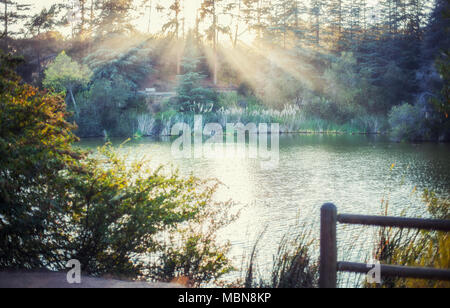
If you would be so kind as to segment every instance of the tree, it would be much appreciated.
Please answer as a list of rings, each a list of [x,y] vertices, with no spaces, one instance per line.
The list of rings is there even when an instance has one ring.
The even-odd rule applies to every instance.
[[[401,8],[402,2],[399,0],[381,0],[380,2],[382,19],[381,22],[384,29],[391,35],[395,35],[398,33],[400,22],[402,19],[401,12]]]
[[[51,30],[55,26],[59,24],[57,18],[60,11],[59,7],[56,5],[52,5],[49,9],[45,8],[40,12],[32,16],[26,24],[29,33],[39,36],[43,32]]]
[[[327,12],[329,15],[329,21],[331,29],[332,35],[338,42],[343,32],[344,20],[345,16],[344,9],[343,0],[330,0],[327,6]]]
[[[153,75],[151,50],[146,41],[124,52],[115,49],[99,48],[84,59],[93,72],[88,88],[78,92],[75,98],[80,110],[80,115],[77,121],[79,128],[77,133],[87,137],[100,135],[105,131],[112,136],[131,136],[135,131],[136,113],[148,113],[148,105],[143,97],[137,93],[143,81]]]
[[[275,39],[276,43],[280,37],[281,39],[281,44],[285,50],[286,49],[287,43],[287,37],[290,31],[292,30],[291,25],[291,20],[295,15],[295,3],[290,0],[280,0],[275,3],[273,8],[276,12],[272,15],[274,17],[270,26],[271,33]],[[259,26],[258,33],[258,39],[261,39],[261,26]]]
[[[56,58],[53,63],[49,65],[45,72],[45,78],[42,84],[46,87],[51,88],[57,91],[67,91],[73,104],[76,116],[78,117],[79,113],[79,109],[74,96],[74,89],[78,86],[86,85],[89,81],[92,74],[90,70],[85,66],[81,65],[74,61],[63,51]]]
[[[22,20],[28,17],[25,13],[30,10],[31,5],[24,4],[20,4],[17,2],[10,0],[0,0],[0,1],[4,6],[4,14],[0,16],[0,22],[3,22],[3,28],[4,26],[3,32],[0,37],[3,41],[3,46],[4,50],[9,51],[9,44],[8,39],[13,35],[17,33],[12,31],[9,26],[12,24],[16,24]]]
[[[167,23],[164,24],[162,28],[163,32],[168,32],[169,36],[170,37],[176,40],[176,44],[180,45],[179,44],[180,30],[180,14],[182,11],[181,0],[173,0],[173,3],[168,7],[169,11],[168,15],[169,19]],[[181,67],[181,47],[177,45],[177,68],[176,72],[179,76]]]
[[[211,25],[207,31],[207,36],[210,41],[212,41],[213,47],[213,81],[215,85],[217,85],[218,71],[217,51],[219,27],[218,20],[221,13],[221,5],[224,0],[204,0],[201,5],[200,12],[201,20],[204,20],[206,18],[211,18]]]
[[[189,112],[198,113],[216,111],[217,94],[215,91],[208,89],[202,87],[201,83],[205,78],[205,76],[197,71],[200,60],[193,52],[189,52],[185,57],[182,64],[184,72],[184,74],[179,77],[179,83],[177,89],[177,95],[175,99],[176,104],[175,108],[182,112]]]
[[[393,107],[389,114],[389,122],[391,129],[391,133],[390,135],[393,140],[398,142],[403,141],[420,141],[429,140],[429,134],[428,129],[425,124],[424,118],[419,108],[406,103],[402,104],[403,105]]]
[[[68,3],[59,4],[59,6],[62,10],[64,8],[67,12],[65,18],[64,16],[63,23],[66,25],[72,25],[72,37],[75,38],[76,37],[84,39],[87,35],[92,33],[92,29],[94,25],[94,11],[98,5],[99,0],[90,0],[90,4],[88,4],[88,0],[69,0]]]
[[[91,0],[90,6],[89,21],[89,31],[91,35],[93,34],[95,23],[95,12],[98,7],[96,1],[97,0]]]
[[[217,188],[217,183],[201,181],[193,177],[185,179],[174,173],[168,175],[159,168],[150,168],[148,162],[142,161],[130,166],[125,158],[115,153],[110,145],[99,150],[100,159],[88,158],[88,154],[71,147],[78,139],[73,133],[73,125],[65,121],[68,116],[63,97],[39,90],[21,82],[13,69],[21,63],[20,59],[0,55],[0,190],[0,270],[15,269],[39,269],[64,270],[68,259],[79,259],[84,273],[98,276],[107,274],[133,279],[142,278],[175,279],[182,275],[191,279],[194,285],[210,283],[230,270],[230,260],[225,256],[230,246],[217,244],[215,236],[218,227],[226,225],[229,218],[230,203],[213,203],[212,197]],[[161,234],[170,235],[170,239],[182,239],[172,244],[164,243]],[[156,257],[169,254],[167,258],[151,262]]]
[[[153,7],[153,0],[142,0],[142,6],[145,6],[143,7],[148,8],[148,18],[147,29],[147,33],[150,33],[151,27]]]
[[[406,13],[405,20],[406,33],[411,36],[417,39],[421,39],[423,35],[424,26],[427,21],[427,10],[431,9],[427,4],[427,0],[408,0],[405,6]]]
[[[364,102],[365,95],[371,92],[369,86],[367,86],[365,75],[359,68],[357,64],[357,61],[352,53],[343,52],[341,56],[331,63],[331,67],[325,71],[324,76],[327,86],[326,95],[337,107],[335,117],[343,122],[346,122],[358,115],[362,115],[368,111],[364,108],[369,106],[373,102],[373,98],[367,98],[367,102]]]
[[[225,11],[229,15],[231,19],[230,24],[232,27],[234,24],[234,33],[230,29],[229,33],[233,48],[236,48],[239,36],[240,35],[239,30],[240,25],[242,21],[241,15],[242,9],[242,0],[234,0],[234,3],[229,3],[226,7]]]
[[[152,65],[151,50],[148,45],[148,42],[144,41],[145,42],[124,51],[107,48],[99,48],[84,59],[88,66],[93,70],[94,74],[92,78],[93,80],[104,79],[113,80],[117,75],[130,82],[133,92],[137,91],[139,86],[143,79],[148,78],[153,71]]]
[[[37,55],[38,73],[40,76],[42,67],[41,62],[41,58],[42,40],[41,33],[49,31],[59,24],[58,17],[59,12],[60,14],[60,7],[57,5],[52,5],[49,9],[45,8],[40,12],[32,16],[29,21],[25,25],[28,30],[28,32],[34,36],[35,46],[35,50]]]
[[[258,40],[262,40],[263,34],[267,27],[269,22],[269,17],[273,9],[266,1],[262,0],[243,0],[243,9],[242,7],[243,18],[249,29],[256,32],[257,38]]]
[[[168,22],[164,24],[162,28],[163,32],[168,32],[170,37],[174,38],[178,40],[180,36],[180,21],[181,5],[181,1],[179,0],[173,0],[172,4],[168,7],[169,12],[168,14],[168,18],[169,18]]]
[[[133,0],[105,0],[98,4],[100,12],[98,17],[97,26],[97,34],[101,37],[112,34],[121,34],[134,31],[134,27],[132,26],[130,14],[133,8]]]
[[[346,2],[345,9],[347,13],[346,20],[345,26],[346,24],[346,33],[347,39],[349,46],[354,46],[357,44],[359,36],[362,30],[362,25],[363,7],[359,1],[360,0],[351,0]]]
[[[431,99],[437,111],[445,116],[447,122],[449,121],[450,109],[450,50],[447,50],[437,61],[436,65],[441,76],[442,80],[442,87],[440,95],[439,94],[437,98]]]
[[[79,35],[82,37],[84,37],[86,32],[86,26],[88,22],[87,17],[87,0],[78,0],[80,5],[80,16]]]
[[[322,0],[311,0],[310,8],[309,12],[310,24],[310,34],[309,39],[312,44],[319,48],[321,39],[321,33],[323,30],[323,22],[322,24],[323,19],[324,1]]]
[[[63,262],[66,256],[62,251],[66,239],[61,230],[62,224],[67,217],[63,213],[71,205],[58,203],[60,196],[64,195],[63,187],[66,182],[61,173],[80,168],[78,162],[84,154],[71,149],[70,144],[78,139],[71,131],[74,127],[65,120],[67,114],[64,101],[60,96],[44,92],[23,83],[13,70],[23,61],[16,58],[7,57],[1,54],[0,61],[0,131],[0,269],[15,268],[45,268],[52,263],[54,267],[64,268]]]

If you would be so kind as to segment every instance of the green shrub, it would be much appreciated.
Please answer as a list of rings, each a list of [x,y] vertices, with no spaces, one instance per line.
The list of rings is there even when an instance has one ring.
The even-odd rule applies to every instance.
[[[405,103],[401,105],[393,107],[389,114],[389,122],[391,129],[391,136],[393,140],[398,141],[411,141],[424,140],[428,132],[425,126],[424,119],[421,111],[415,106]]]
[[[251,86],[248,82],[241,82],[239,85],[238,90],[237,90],[239,95],[246,97],[247,96],[253,96],[254,94],[254,92]]]
[[[212,197],[217,188],[217,183],[191,177],[183,179],[175,172],[165,172],[162,168],[152,169],[146,161],[138,161],[130,164],[125,156],[119,156],[109,144],[101,148],[96,155],[89,155],[72,147],[77,138],[72,132],[73,126],[66,121],[67,114],[63,97],[39,91],[31,86],[22,84],[12,70],[15,61],[2,56],[0,70],[0,183],[0,270],[18,268],[64,270],[68,260],[79,259],[84,273],[97,276],[108,274],[133,279],[140,278],[169,280],[180,275],[186,276],[196,284],[211,282],[230,270],[230,261],[226,256],[229,246],[216,244],[215,232],[229,221],[230,204],[213,202]],[[156,258],[162,255],[168,255],[166,251],[176,251],[167,258]],[[165,241],[172,234],[178,242]]]
[[[237,106],[239,99],[237,92],[225,92],[227,93],[223,93],[219,94],[218,103],[218,108],[228,109],[233,108],[234,108]]]
[[[182,67],[183,65],[184,74],[179,77],[178,86],[176,90],[177,94],[176,99],[175,97],[173,108],[178,111],[183,112],[187,112],[204,113],[217,111],[220,108],[217,103],[218,101],[218,93],[214,90],[209,89],[202,86],[202,81],[207,77],[198,71],[198,66],[200,62],[199,58],[191,51],[183,60]]]
[[[152,169],[143,161],[127,165],[127,157],[118,155],[108,146],[101,148],[95,158],[86,159],[83,173],[71,173],[68,177],[67,195],[60,201],[71,204],[70,223],[67,227],[74,231],[70,243],[71,258],[78,259],[86,272],[97,276],[107,274],[135,278],[139,277],[147,279],[169,281],[179,276],[187,277],[198,285],[218,278],[230,269],[230,262],[226,257],[228,245],[220,246],[215,243],[215,231],[228,222],[229,204],[213,203],[212,197],[218,187],[215,182],[201,181],[193,177],[186,179],[181,178],[175,173],[165,176],[162,168]],[[177,251],[177,257],[160,258],[161,254],[167,256],[167,251]],[[222,261],[212,266],[210,260],[215,258]],[[188,271],[182,260],[191,261]],[[208,227],[204,222],[217,220],[218,223],[214,223]],[[193,239],[198,240],[196,244],[191,243]],[[186,271],[175,270],[180,268]]]
[[[64,175],[80,168],[79,161],[84,155],[72,149],[70,144],[78,140],[71,131],[74,127],[64,119],[67,115],[64,97],[43,92],[21,82],[13,70],[19,61],[0,54],[0,157],[0,269],[11,268],[39,268],[60,265],[65,256],[63,248],[67,242],[67,237],[62,230],[66,211],[70,211],[70,204],[63,204],[59,202],[60,197],[66,195],[65,186],[67,180]]]

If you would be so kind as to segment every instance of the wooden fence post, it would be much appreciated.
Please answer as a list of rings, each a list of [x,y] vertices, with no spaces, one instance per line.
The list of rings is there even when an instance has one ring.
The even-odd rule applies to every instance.
[[[320,266],[319,275],[320,273],[319,284],[319,288],[336,288],[337,278],[337,251],[336,234],[337,212],[336,205],[329,203],[322,205],[321,212],[321,220],[320,243]]]

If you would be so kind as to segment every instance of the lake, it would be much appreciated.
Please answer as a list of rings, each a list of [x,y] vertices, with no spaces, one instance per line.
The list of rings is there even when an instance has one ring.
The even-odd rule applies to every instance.
[[[170,139],[157,139],[145,138],[127,143],[119,150],[129,154],[131,159],[138,159],[145,155],[155,165],[170,164],[179,169],[181,174],[186,176],[192,173],[201,178],[217,178],[224,184],[217,193],[217,200],[232,199],[242,211],[239,219],[220,233],[220,239],[232,241],[232,254],[238,268],[242,262],[242,256],[249,254],[259,235],[265,231],[259,246],[258,264],[263,275],[269,269],[280,242],[285,235],[294,235],[305,229],[310,230],[313,238],[318,239],[320,208],[324,202],[334,202],[339,212],[378,215],[383,212],[382,200],[387,200],[389,215],[404,215],[414,217],[426,216],[426,207],[420,198],[425,187],[447,198],[450,193],[450,144],[404,144],[392,143],[386,136],[338,135],[293,135],[280,135],[279,148],[279,166],[271,170],[262,169],[257,159],[243,158],[173,158]],[[339,260],[365,261],[372,251],[376,229],[353,226],[339,226],[338,234]],[[94,149],[104,143],[103,139],[85,139],[79,145],[83,148]],[[122,140],[113,140],[113,145],[119,145]],[[317,255],[317,242],[313,254]]]

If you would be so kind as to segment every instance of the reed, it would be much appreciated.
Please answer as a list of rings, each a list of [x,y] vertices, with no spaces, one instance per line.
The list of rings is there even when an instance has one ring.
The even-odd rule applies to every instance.
[[[264,109],[260,107],[245,108],[234,106],[227,108],[223,107],[214,113],[210,112],[201,113],[204,123],[219,123],[225,128],[227,123],[241,123],[245,124],[252,123],[258,124],[263,123],[276,123],[280,124],[280,133],[311,133],[334,134],[377,134],[382,132],[385,127],[385,121],[381,118],[373,116],[366,116],[354,119],[347,123],[341,124],[332,122],[322,119],[308,116],[299,106],[286,105],[282,110],[270,109]],[[194,114],[181,113],[172,111],[159,114],[158,119],[158,128],[155,133],[161,135],[170,135],[170,129],[175,123],[182,122],[187,123],[193,130],[194,122]]]

